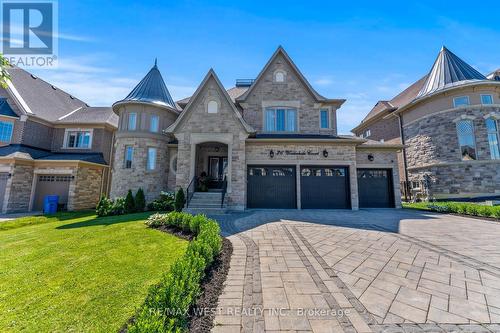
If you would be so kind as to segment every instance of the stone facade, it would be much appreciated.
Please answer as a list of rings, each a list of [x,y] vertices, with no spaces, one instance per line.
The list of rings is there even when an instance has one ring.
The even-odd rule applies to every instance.
[[[11,213],[28,211],[29,209],[32,185],[33,181],[33,172],[34,168],[32,163],[24,163],[15,163],[11,164],[11,176],[7,183],[3,211]]]
[[[70,187],[68,205],[68,210],[74,210],[93,209],[97,204],[102,193],[98,190],[101,186],[103,173],[103,169],[101,168],[83,167],[83,166],[75,170],[76,176],[72,183],[74,183]]]

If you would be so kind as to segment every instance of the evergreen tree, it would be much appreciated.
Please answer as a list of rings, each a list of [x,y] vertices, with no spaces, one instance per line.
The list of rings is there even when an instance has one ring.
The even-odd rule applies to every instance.
[[[125,214],[132,213],[135,211],[135,203],[133,195],[131,190],[129,190],[125,199]]]

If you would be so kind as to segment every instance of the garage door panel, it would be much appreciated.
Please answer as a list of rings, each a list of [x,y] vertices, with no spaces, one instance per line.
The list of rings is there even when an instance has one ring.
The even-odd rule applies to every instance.
[[[247,173],[247,204],[248,208],[296,208],[296,182],[295,167],[283,166],[249,166]]]
[[[394,207],[394,198],[392,178],[392,170],[386,169],[358,169],[359,204],[361,208],[390,208]]]
[[[69,186],[71,179],[71,175],[38,175],[35,190],[35,198],[34,203],[33,210],[43,210],[43,204],[44,198],[48,195],[59,195],[59,204],[67,205],[68,200]]]
[[[301,169],[301,207],[304,209],[345,209],[350,208],[349,181],[348,168],[344,167],[303,166]]]

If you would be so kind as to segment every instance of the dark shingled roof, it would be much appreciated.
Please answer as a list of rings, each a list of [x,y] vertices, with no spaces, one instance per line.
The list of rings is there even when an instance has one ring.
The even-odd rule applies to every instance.
[[[237,98],[244,94],[249,88],[250,87],[247,86],[243,87],[233,87],[227,90],[226,90],[228,94],[233,102],[234,103],[236,99]],[[177,100],[177,104],[183,108],[188,104],[191,98],[191,96],[178,101]]]
[[[102,153],[53,153],[48,150],[37,148],[21,144],[11,144],[7,146],[0,147],[0,156],[7,156],[18,153],[28,154],[32,158],[36,160],[76,160],[105,165],[108,165],[105,161]]]
[[[261,139],[297,139],[295,138],[304,139],[344,139],[344,138],[337,136],[333,135],[313,134],[302,134],[298,133],[290,134],[283,134],[277,133],[273,134],[265,133],[258,133],[252,138]]]
[[[19,118],[19,117],[12,109],[8,103],[6,99],[1,98],[0,101],[0,115]]]
[[[65,124],[69,124],[74,123],[83,124],[106,123],[117,128],[118,124],[118,116],[113,112],[111,107],[83,107],[58,119],[57,123]]]
[[[164,81],[155,61],[155,65],[153,67],[132,91],[121,101],[117,102],[117,103],[129,101],[136,101],[162,105],[171,107],[171,108],[177,110],[176,105],[171,96]]]

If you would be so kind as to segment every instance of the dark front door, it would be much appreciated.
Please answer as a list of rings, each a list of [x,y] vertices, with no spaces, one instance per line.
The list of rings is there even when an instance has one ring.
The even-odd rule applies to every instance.
[[[358,174],[359,204],[360,208],[373,208],[394,207],[394,196],[392,178],[392,171],[388,169],[358,169],[357,174]]]
[[[247,204],[248,208],[296,208],[296,177],[295,166],[248,166],[247,175]]]
[[[303,166],[301,169],[301,207],[304,209],[345,209],[350,208],[349,176],[347,167],[323,166]]]
[[[213,157],[209,157],[209,171],[208,176],[210,177],[209,188],[220,188],[224,179],[224,175],[226,174],[227,164],[228,160],[227,157],[221,157],[217,156],[215,157],[211,156]]]

